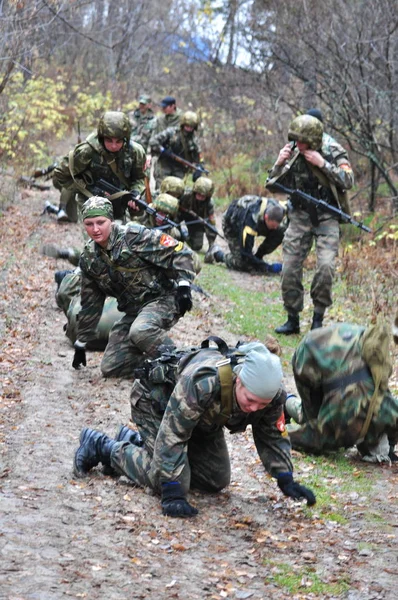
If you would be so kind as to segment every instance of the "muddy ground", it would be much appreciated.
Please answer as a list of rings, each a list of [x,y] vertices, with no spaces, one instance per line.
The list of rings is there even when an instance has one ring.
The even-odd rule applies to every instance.
[[[357,473],[366,473],[373,484],[364,494],[341,492],[331,467],[330,476],[322,479],[318,485],[333,488],[332,499],[346,517],[341,522],[325,518],[317,505],[311,510],[282,496],[273,480],[266,476],[254,450],[250,432],[229,437],[233,477],[230,487],[216,496],[192,493],[189,500],[199,508],[199,515],[190,521],[162,517],[158,498],[146,490],[135,488],[124,479],[107,478],[97,469],[84,481],[72,477],[72,461],[82,426],[92,426],[112,435],[120,424],[129,421],[129,381],[104,380],[99,371],[100,353],[89,353],[87,368],[77,372],[71,368],[73,350],[63,334],[64,317],[54,303],[54,270],[68,268],[67,262],[40,257],[39,250],[44,242],[57,242],[65,246],[83,243],[79,225],[57,224],[53,217],[40,215],[46,198],[57,203],[56,192],[24,192],[20,200],[6,207],[1,217],[0,274],[1,389],[0,404],[0,596],[1,600],[57,600],[62,598],[219,600],[223,598],[260,600],[273,599],[347,598],[351,600],[396,599],[398,592],[397,510],[398,468],[356,463]],[[233,343],[238,339],[226,330],[217,298],[195,294],[195,309],[178,324],[172,337],[181,344],[194,343],[215,332]],[[311,476],[311,465],[295,452],[296,477],[304,482]],[[279,582],[282,574],[301,574],[300,588],[292,593]],[[237,274],[235,285],[265,287],[264,279]],[[333,592],[344,581],[346,592]],[[268,281],[266,285],[279,285],[278,280]]]

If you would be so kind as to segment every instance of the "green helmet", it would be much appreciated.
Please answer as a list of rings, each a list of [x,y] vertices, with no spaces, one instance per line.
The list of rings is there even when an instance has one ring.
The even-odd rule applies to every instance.
[[[179,198],[183,194],[184,190],[184,184],[183,180],[177,177],[173,176],[168,176],[161,182],[160,191],[162,193],[166,193],[177,198]]]
[[[128,141],[130,139],[131,131],[131,124],[129,118],[125,113],[116,111],[106,111],[100,118],[98,126],[98,137],[101,141],[105,137],[112,138],[116,138],[120,140],[124,139]]]
[[[166,193],[160,193],[157,197],[153,199],[153,204],[156,209],[161,212],[171,216],[175,216],[177,214],[179,205],[178,199]]]
[[[211,197],[214,191],[214,184],[210,178],[205,177],[201,176],[195,182],[193,186],[193,192],[201,194],[207,197]]]
[[[322,122],[310,115],[302,115],[295,118],[290,124],[288,134],[288,141],[299,141],[308,144],[309,148],[314,150],[318,150],[322,147],[323,126]]]
[[[185,125],[192,127],[196,130],[199,124],[199,119],[197,114],[191,111],[187,111],[181,116],[180,121],[180,126],[182,127]]]

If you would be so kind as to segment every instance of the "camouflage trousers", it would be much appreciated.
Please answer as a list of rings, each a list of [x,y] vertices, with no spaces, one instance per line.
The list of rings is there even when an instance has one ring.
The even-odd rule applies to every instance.
[[[369,454],[385,433],[391,446],[395,446],[398,441],[398,398],[394,397],[389,390],[385,394],[379,410],[373,417],[368,430],[363,440],[360,439],[361,430],[366,418],[369,406],[369,401],[374,391],[374,384],[370,374],[355,383],[344,384],[344,378],[351,373],[336,372],[336,377],[342,385],[331,390],[324,389],[319,386],[319,372],[317,376],[317,385],[311,385],[311,370],[304,365],[298,363],[294,355],[293,360],[293,367],[296,385],[301,401],[292,399],[287,401],[286,408],[291,416],[301,423],[301,427],[289,432],[292,448],[316,453],[328,450],[336,450],[357,445],[358,450],[364,455]],[[366,372],[366,365],[362,360],[362,366],[357,364]]]
[[[148,303],[141,308],[137,315],[125,315],[113,325],[101,364],[101,370],[104,377],[132,377],[133,369],[140,367],[145,359],[156,356],[159,345],[173,343],[166,333],[179,319],[175,296],[172,294]]]
[[[213,245],[217,236],[206,227],[202,225],[198,224],[196,225],[188,226],[189,237],[187,242],[192,249],[197,252],[202,249],[205,234],[207,239],[209,248]]]
[[[240,245],[239,235],[229,232],[227,227],[224,226],[223,231],[229,247],[229,253],[225,253],[225,263],[228,268],[248,272],[261,272],[261,268],[264,268],[259,261],[258,265],[258,269],[256,269],[256,265],[254,261],[249,258],[242,255]],[[272,253],[282,242],[284,235],[284,231],[281,227],[275,230],[271,230],[261,245],[265,255]]]
[[[311,285],[310,291],[313,304],[316,311],[323,314],[326,308],[332,304],[332,287],[335,270],[335,261],[338,254],[339,237],[340,233],[338,221],[329,215],[321,214],[321,220],[317,226],[312,225],[309,214],[302,210],[292,210],[289,214],[290,221],[283,240],[282,295],[285,309],[290,314],[295,314],[303,311],[304,299],[304,290],[302,282],[303,274],[303,264],[310,251],[314,241],[317,259],[315,273]]]
[[[143,487],[147,486],[159,493],[160,485],[151,472],[151,468],[157,435],[162,421],[164,408],[171,390],[163,389],[159,386],[136,380],[133,384],[131,395],[131,411],[132,421],[136,424],[144,443],[143,447],[139,447],[123,442],[116,444],[111,454],[111,465],[119,472],[123,474],[138,485]],[[185,493],[191,488],[214,493],[229,485],[231,472],[229,455],[222,428],[209,432],[195,428],[188,442],[187,458],[181,469],[178,479],[182,486]]]
[[[72,301],[77,297],[80,297],[81,285],[81,272],[79,268],[72,271],[65,276],[62,281],[56,293],[56,298],[57,306],[62,309],[66,316],[68,316],[68,312]]]

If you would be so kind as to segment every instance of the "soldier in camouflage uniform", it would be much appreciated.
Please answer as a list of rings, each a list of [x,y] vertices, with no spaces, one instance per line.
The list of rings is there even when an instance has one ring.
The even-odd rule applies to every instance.
[[[205,262],[224,262],[228,268],[255,273],[279,273],[282,267],[281,263],[270,264],[262,260],[264,255],[272,253],[282,242],[285,230],[282,224],[284,216],[284,209],[274,198],[264,198],[257,196],[247,195],[233,201],[223,215],[223,233],[228,243],[230,252],[225,254],[218,245],[210,249],[205,258]],[[253,254],[256,236],[262,236],[265,238]]]
[[[289,223],[283,242],[282,295],[285,309],[288,314],[287,323],[275,329],[277,333],[287,334],[300,333],[299,313],[303,310],[304,291],[302,283],[303,264],[315,240],[317,259],[317,266],[311,286],[311,296],[314,307],[312,329],[321,327],[326,308],[332,304],[332,287],[340,234],[338,218],[298,198],[292,197],[289,203]],[[277,160],[270,172],[267,184],[272,190],[272,183],[278,180],[285,186],[302,191],[336,206],[345,191],[353,186],[353,173],[346,151],[337,142],[323,145],[323,125],[317,118],[309,115],[302,115],[291,122],[289,129],[289,142],[280,152]]]
[[[99,179],[103,179],[109,183],[123,190],[130,190],[138,196],[145,190],[144,168],[146,160],[146,154],[141,145],[131,141],[131,125],[127,115],[121,112],[108,111],[100,118],[97,133],[92,133],[83,143],[79,144],[66,156],[62,160],[53,173],[53,182],[56,188],[77,192],[79,213],[85,200],[99,191],[95,189]],[[114,200],[115,212],[115,218],[124,221],[126,217],[126,203],[120,198]],[[129,200],[127,207],[133,216],[137,208],[133,201]]]
[[[142,441],[140,446],[130,442],[131,430],[124,428],[114,440],[99,432],[86,428],[81,433],[80,446],[75,455],[74,472],[76,476],[85,476],[92,467],[101,463],[128,477],[136,484],[149,487],[161,494],[163,514],[175,517],[193,517],[198,511],[187,502],[186,495],[190,488],[216,493],[230,483],[230,461],[224,434],[224,426],[232,433],[244,431],[251,425],[257,451],[266,470],[276,479],[283,493],[294,498],[306,498],[309,505],[315,503],[315,497],[311,491],[294,481],[289,439],[284,430],[283,408],[285,393],[281,388],[282,374],[280,359],[260,343],[254,342],[238,348],[240,360],[236,366],[217,349],[212,347],[188,353],[179,361],[175,388],[141,378],[134,381],[131,396],[132,418],[138,427]]]
[[[209,247],[214,244],[217,234],[201,222],[194,222],[197,220],[204,219],[215,228],[216,224],[214,209],[214,204],[212,200],[212,196],[214,191],[214,185],[211,179],[201,176],[194,183],[192,188],[186,188],[179,200],[179,221],[185,221],[188,229],[189,236],[187,241],[193,250],[198,251],[202,249],[203,245],[204,235],[206,235]]]
[[[142,95],[139,99],[139,106],[133,113],[129,115],[132,126],[131,138],[133,142],[139,143],[147,152],[149,140],[156,127],[156,118],[151,106],[151,98],[146,95]]]
[[[192,163],[200,163],[200,148],[198,140],[195,133],[198,127],[199,121],[196,113],[188,111],[182,115],[179,126],[175,127],[170,127],[151,137],[149,142],[152,154],[159,156],[156,166],[155,176],[157,188],[159,188],[163,179],[168,176],[174,176],[182,179],[189,173],[189,169],[169,156],[169,151]]]
[[[77,369],[86,364],[85,348],[88,342],[94,339],[106,297],[111,295],[117,299],[119,311],[127,314],[113,326],[101,365],[102,374],[106,377],[131,377],[133,369],[139,367],[145,358],[156,356],[160,345],[171,342],[166,333],[192,306],[190,283],[195,277],[192,251],[169,235],[132,222],[124,226],[112,222],[113,211],[111,202],[105,198],[93,197],[84,204],[82,210],[84,226],[90,239],[84,247],[79,264],[82,273],[81,294],[81,309],[79,313],[77,339],[74,345],[75,353],[72,366]]]
[[[394,447],[398,440],[398,399],[392,395],[386,384],[380,393],[380,401],[373,412],[368,429],[364,431],[363,427],[368,414],[370,403],[375,391],[375,383],[371,373],[372,357],[368,357],[366,350],[370,341],[373,327],[367,329],[361,326],[348,324],[337,324],[310,332],[305,336],[296,349],[292,362],[294,376],[300,400],[293,396],[287,398],[286,410],[301,426],[289,432],[293,449],[317,452],[351,447],[355,444],[362,455],[372,454],[372,450],[378,447],[380,440],[385,433],[389,441],[385,454],[390,453],[390,459],[398,460],[394,455]],[[386,356],[381,360],[388,365],[390,358]],[[377,343],[379,352],[381,344]]]
[[[171,96],[167,96],[161,100],[160,105],[163,114],[157,117],[156,122],[156,126],[153,133],[155,135],[168,128],[173,127],[179,127],[181,117],[183,113],[176,105],[176,99]]]

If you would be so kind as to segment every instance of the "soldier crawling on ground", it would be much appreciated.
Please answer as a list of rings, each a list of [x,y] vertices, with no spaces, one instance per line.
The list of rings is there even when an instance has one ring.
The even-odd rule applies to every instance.
[[[389,347],[390,337],[389,327],[385,324],[378,323],[367,328],[357,325],[342,323],[315,330],[308,333],[298,346],[292,360],[293,372],[299,396],[289,395],[286,404],[286,411],[300,426],[288,426],[293,449],[317,453],[355,446],[367,462],[398,461],[394,448],[398,440],[398,398],[394,397],[387,386],[392,370],[392,360]]]
[[[186,353],[179,361],[173,376],[169,371],[163,380],[158,367],[165,367],[164,361],[152,364],[159,376],[149,373],[134,380],[131,395],[131,419],[138,426],[139,434],[126,427],[122,427],[114,440],[94,429],[84,428],[80,436],[80,445],[74,458],[74,475],[80,477],[85,476],[91,469],[101,463],[116,474],[126,476],[137,485],[150,488],[160,495],[163,514],[173,517],[193,517],[199,511],[187,501],[188,490],[194,488],[214,494],[229,485],[231,470],[228,450],[224,435],[224,426],[232,433],[241,432],[251,425],[256,449],[265,468],[275,479],[283,494],[294,499],[304,498],[310,506],[317,501],[312,491],[294,481],[289,439],[284,429],[283,407],[286,395],[282,387],[282,369],[280,359],[262,344],[255,342],[239,346],[229,355],[218,338],[218,348],[209,347]]]
[[[193,253],[185,244],[162,232],[131,222],[124,226],[113,223],[113,204],[105,198],[93,197],[86,201],[82,208],[83,223],[90,240],[86,243],[79,261],[81,272],[81,308],[79,315],[74,357],[72,366],[77,369],[86,365],[85,349],[88,342],[96,338],[96,329],[101,317],[105,301],[108,296],[113,296],[117,299],[119,311],[126,313],[112,328],[101,364],[102,373],[106,377],[131,377],[133,368],[138,366],[148,357],[157,357],[159,345],[173,343],[166,333],[192,306],[190,283],[195,277]]]

